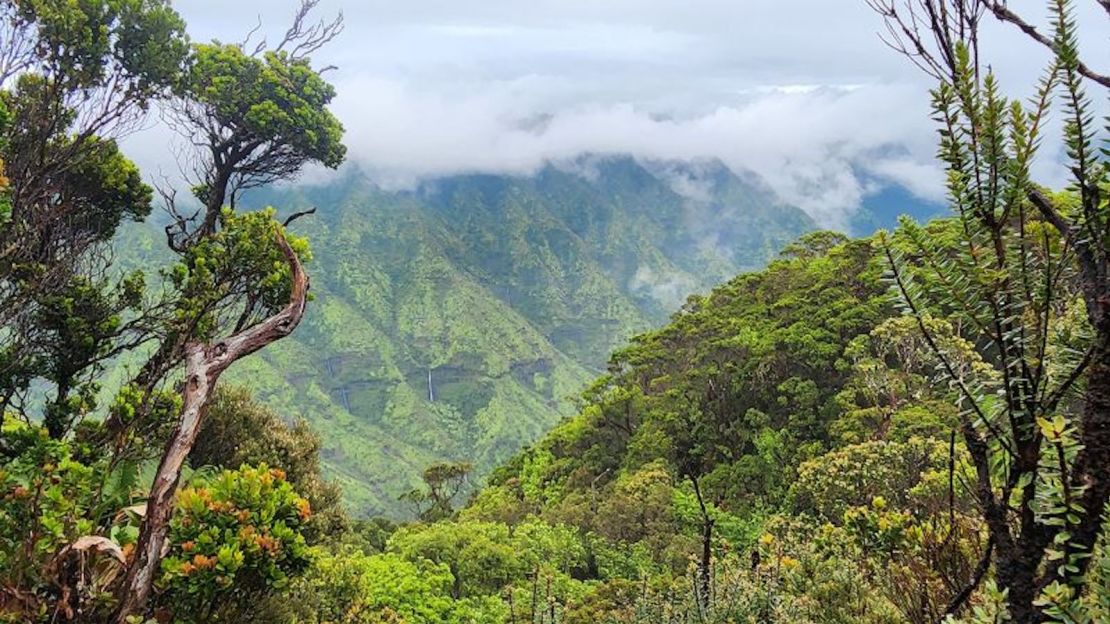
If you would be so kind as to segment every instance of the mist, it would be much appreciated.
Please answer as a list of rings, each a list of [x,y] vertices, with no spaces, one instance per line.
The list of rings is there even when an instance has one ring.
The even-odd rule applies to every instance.
[[[680,5],[662,0],[597,2],[544,0],[525,6],[498,0],[458,3],[424,0],[403,3],[323,1],[320,17],[344,11],[347,27],[339,39],[318,54],[317,64],[338,66],[329,76],[339,92],[333,108],[346,127],[349,161],[386,189],[410,188],[421,181],[463,173],[531,174],[548,162],[573,159],[584,154],[623,154],[650,160],[718,159],[736,172],[755,172],[781,199],[806,211],[823,227],[841,227],[869,195],[894,184],[927,201],[944,201],[944,178],[935,158],[936,132],[928,111],[929,80],[879,40],[880,20],[861,1],[832,3],[797,0],[694,0]],[[237,41],[258,22],[258,37],[278,37],[296,2],[247,0],[230,5],[212,0],[177,3],[195,40]],[[992,23],[984,31],[1003,85],[1032,86],[1047,60],[1047,53],[1011,29]],[[175,172],[168,131],[154,121],[150,129],[127,139],[126,148],[148,172]],[[1064,184],[1060,143],[1046,143],[1034,172],[1046,185]],[[1096,45],[1110,34],[1104,19],[1089,19],[1085,40]],[[327,183],[329,173],[310,169],[300,178],[303,183]],[[769,25],[791,25],[780,32]]]

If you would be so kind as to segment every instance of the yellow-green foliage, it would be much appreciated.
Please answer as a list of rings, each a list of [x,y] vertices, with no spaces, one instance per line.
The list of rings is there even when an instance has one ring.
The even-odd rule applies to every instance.
[[[470,624],[505,621],[508,609],[496,596],[458,600],[451,596],[452,576],[446,565],[439,565],[421,561],[415,562],[394,554],[369,555],[356,551],[320,552],[316,556],[313,567],[305,577],[296,583],[287,597],[270,605],[262,605],[258,614],[273,623],[328,624]]]
[[[287,588],[290,576],[299,574],[310,564],[309,553],[301,529],[312,513],[309,502],[297,494],[286,480],[284,471],[262,465],[256,468],[245,466],[235,471],[226,471],[210,479],[204,479],[180,491],[169,531],[169,552],[161,563],[161,574],[156,583],[160,591],[157,601],[182,621],[205,622],[219,617],[220,612]]]
[[[687,219],[690,203],[630,158],[612,158],[597,164],[605,174],[593,181],[552,167],[533,179],[505,176],[459,176],[428,185],[419,193],[387,193],[354,174],[324,186],[248,192],[238,204],[252,207],[275,206],[284,214],[318,205],[318,213],[295,222],[290,229],[311,239],[314,259],[308,266],[315,298],[296,334],[257,357],[240,363],[230,375],[283,415],[302,414],[326,441],[323,457],[329,476],[341,484],[353,514],[407,517],[409,510],[396,497],[419,486],[420,471],[438,461],[474,463],[476,481],[575,410],[573,398],[629,335],[664,322],[687,294],[678,289],[662,301],[656,298],[659,283],[689,284],[689,292],[708,288],[744,269],[761,267],[780,245],[814,226],[801,211],[779,205],[762,191],[720,171],[737,222],[709,224]],[[153,240],[152,250],[165,238],[161,231],[130,230],[119,254],[126,265],[151,262],[140,241]],[[708,252],[698,244],[708,228],[731,241],[729,247]]]
[[[879,498],[890,502],[900,509],[911,509],[920,506],[913,496],[923,480],[939,473],[944,474],[948,461],[948,448],[946,444],[934,439],[914,438],[904,443],[878,440],[845,447],[800,464],[791,492],[795,510],[814,515],[823,520],[838,522],[849,508],[866,505]],[[966,467],[961,460],[960,478],[967,477]]]

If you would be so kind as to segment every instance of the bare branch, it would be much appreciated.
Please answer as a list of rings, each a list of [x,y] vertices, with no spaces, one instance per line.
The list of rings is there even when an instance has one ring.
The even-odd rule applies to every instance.
[[[317,207],[311,207],[313,208],[304,211],[300,211],[293,214],[288,217],[283,223],[283,227],[287,227],[294,221],[302,217],[315,214],[317,211]]]
[[[252,39],[261,29],[263,25],[263,21],[261,15],[258,15],[255,26],[249,31],[239,45],[239,47],[245,50],[250,44]],[[252,56],[257,56],[261,51],[265,49],[266,43],[264,35],[256,45],[256,46]]]
[[[1039,32],[1036,28],[1006,6],[1005,2],[1001,2],[997,0],[985,0],[988,7],[996,18],[1001,21],[1012,24],[1033,40],[1053,51],[1055,50],[1055,45],[1051,39]],[[1110,89],[1110,76],[1095,72],[1079,59],[1077,69],[1083,76],[1105,87]],[[1099,0],[1103,7],[1110,13],[1110,0]]]
[[[341,11],[330,21],[321,20],[313,24],[308,24],[308,18],[311,13],[318,5],[320,0],[303,0],[294,17],[293,23],[286,33],[281,41],[274,50],[287,52],[295,60],[306,59],[312,54],[327,44],[340,34],[344,27],[344,16]]]
[[[16,8],[11,2],[5,2],[0,8],[0,87],[4,87],[13,78],[21,73],[35,62],[34,46],[34,38],[29,23],[16,19],[12,13]]]

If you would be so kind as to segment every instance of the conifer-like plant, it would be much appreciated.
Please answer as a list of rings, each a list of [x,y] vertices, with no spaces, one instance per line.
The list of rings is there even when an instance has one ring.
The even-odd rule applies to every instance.
[[[1061,621],[1092,621],[1078,612],[1075,604],[1095,589],[1087,580],[1110,493],[1110,207],[1107,203],[1107,151],[1096,147],[1098,127],[1086,89],[1092,82],[1099,91],[1107,82],[1079,59],[1075,10],[1070,0],[1049,2],[1053,33],[1050,39],[1002,4],[986,0],[925,0],[903,3],[884,0],[868,0],[888,23],[888,43],[939,81],[931,97],[955,227],[923,227],[905,219],[894,234],[879,236],[895,291],[940,363],[940,373],[961,403],[960,433],[977,474],[973,486],[987,533],[986,554],[1013,622],[1037,622],[1069,612]],[[1053,49],[1053,60],[1028,104],[1008,99],[981,54],[980,25],[992,16],[1021,28],[1024,33]],[[1060,116],[1072,182],[1067,190],[1053,194],[1033,182],[1030,173],[1050,112]],[[946,316],[998,374],[985,376],[962,366],[931,329],[930,318]],[[948,610],[958,612],[972,592],[970,587]]]

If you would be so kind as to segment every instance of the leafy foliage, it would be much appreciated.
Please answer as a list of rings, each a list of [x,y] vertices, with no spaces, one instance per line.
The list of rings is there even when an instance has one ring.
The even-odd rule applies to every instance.
[[[319,160],[332,167],[342,159],[341,128],[326,107],[335,93],[308,62],[307,54],[329,39],[316,28],[300,28],[313,3],[307,1],[282,45],[292,46],[292,52],[272,51],[254,89],[244,90],[258,63],[213,63],[204,46],[190,46],[181,20],[165,0],[8,0],[0,3],[0,152],[0,304],[0,449],[6,486],[13,487],[4,521],[5,556],[19,568],[0,585],[0,610],[18,620],[124,621],[145,615],[182,465],[221,370],[211,365],[213,357],[224,367],[292,331],[299,320],[308,285],[298,256],[307,256],[307,243],[286,238],[272,210],[236,215],[233,192],[249,181],[272,182],[294,174],[302,163]],[[133,129],[157,99],[165,107],[169,98],[200,111],[210,104],[203,81],[226,84],[236,84],[237,105],[251,109],[230,161],[232,181],[205,196],[221,225],[194,232],[184,241],[167,237],[178,262],[164,272],[160,290],[149,290],[140,270],[114,277],[109,269],[114,235],[123,223],[147,218],[154,194],[112,138]],[[141,464],[161,457],[146,505],[135,505]],[[302,536],[284,518],[268,528],[286,548],[303,550]],[[282,583],[279,566],[265,569],[266,584]],[[219,559],[225,573],[237,562],[223,553],[201,553]],[[183,593],[215,597],[209,585]],[[219,123],[235,125],[243,119],[216,115]],[[167,600],[184,602],[171,582]],[[255,583],[248,574],[240,584],[252,592]],[[226,173],[209,160],[211,175]],[[252,155],[250,172],[239,168]],[[275,521],[269,508],[260,520]]]
[[[1104,522],[1103,512],[1110,497],[1110,433],[1105,426],[1110,413],[1110,293],[1108,231],[1110,208],[1104,190],[1110,183],[1108,160],[1093,147],[1097,134],[1083,75],[1108,84],[1081,64],[1074,1],[1051,0],[1053,60],[1028,105],[1006,97],[980,46],[978,16],[988,7],[983,3],[928,2],[904,16],[885,2],[872,3],[893,27],[901,42],[914,46],[910,56],[939,81],[931,97],[940,135],[940,157],[947,171],[949,199],[960,226],[939,236],[916,224],[905,221],[892,236],[881,235],[891,277],[905,311],[916,322],[946,381],[958,390],[960,431],[975,470],[976,498],[991,539],[999,589],[1005,592],[1009,616],[1019,623],[1079,616],[1066,610],[1050,613],[1064,595],[1087,588],[1085,574]],[[1064,116],[1063,140],[1073,181],[1068,196],[1051,197],[1030,178],[1047,116],[1056,109]],[[992,374],[987,376],[966,367],[966,359],[929,323],[940,314],[959,329]],[[1025,23],[1002,6],[990,9],[1005,22]]]
[[[245,466],[236,471],[226,471],[209,480],[203,480],[180,491],[169,531],[170,552],[162,561],[158,583],[162,590],[158,601],[171,607],[176,620],[203,622],[218,620],[222,610],[235,609],[246,602],[260,599],[268,593],[287,588],[289,577],[305,569],[309,562],[309,552],[300,528],[312,516],[309,502],[297,494],[286,480],[284,471],[264,465],[254,468]]]
[[[196,470],[211,467],[226,469],[244,465],[267,465],[282,469],[288,483],[308,501],[313,512],[301,531],[311,543],[347,529],[348,520],[342,506],[340,489],[322,476],[320,461],[321,438],[301,418],[289,423],[271,410],[257,402],[246,389],[222,385],[217,390],[196,443],[189,456],[189,462]]]
[[[211,339],[219,329],[232,327],[238,330],[251,325],[281,309],[289,300],[291,267],[284,260],[281,250],[272,244],[277,223],[272,209],[239,215],[230,210],[225,210],[222,229],[187,249],[180,260],[167,273],[167,278],[181,294],[173,318],[182,333],[204,339]],[[287,236],[286,240],[298,255],[308,260],[307,240]]]
[[[469,475],[473,468],[469,463],[462,462],[458,463],[436,463],[426,469],[423,474],[424,488],[411,491],[403,495],[401,499],[414,505],[417,511],[416,516],[425,521],[432,521],[449,518],[454,514],[453,501],[467,483]]]
[[[336,189],[282,191],[287,206],[320,197],[340,207],[307,227],[324,242],[320,313],[302,339],[254,360],[244,372],[274,411],[242,391],[213,389],[227,366],[292,332],[306,307],[308,242],[285,234],[273,208],[239,213],[242,191],[294,176],[307,164],[340,165],[342,127],[327,108],[335,93],[308,57],[337,34],[342,22],[305,22],[317,0],[306,0],[279,45],[188,44],[180,20],[162,0],[0,0],[0,224],[0,620],[27,622],[88,621],[457,623],[822,622],[1097,622],[1110,617],[1110,500],[1110,183],[1083,77],[1110,83],[1081,62],[1071,1],[1052,0],[1054,61],[1029,106],[1008,99],[980,58],[979,20],[985,13],[1022,25],[1005,5],[976,0],[926,0],[901,6],[872,0],[916,62],[940,80],[932,95],[954,216],[857,241],[829,231],[806,234],[760,272],[741,274],[704,296],[689,297],[665,326],[635,336],[575,402],[565,398],[601,364],[596,355],[664,317],[684,293],[757,265],[812,222],[713,162],[685,165],[587,157],[574,164],[595,176],[548,167],[532,179],[466,175],[391,194],[352,179]],[[123,223],[148,216],[153,193],[109,136],[128,127],[158,98],[166,98],[176,127],[197,151],[194,193],[205,206],[193,217],[183,216],[169,191],[165,255],[146,247],[144,267],[175,255],[155,293],[140,271],[109,278],[105,257]],[[320,470],[322,459],[356,490],[361,511],[391,509],[405,466],[423,465],[423,487],[401,497],[417,506],[418,522],[348,521]],[[1055,96],[1074,183],[1056,195],[1034,185],[1030,171]],[[304,413],[336,441],[326,447],[304,422],[283,420]],[[484,489],[469,493],[469,474],[497,465]],[[563,414],[565,418],[531,447],[516,450]],[[706,185],[704,197],[680,194],[692,180]],[[143,473],[157,459],[149,494]]]
[[[271,159],[280,151],[299,155],[305,161],[317,161],[333,169],[342,162],[346,151],[341,142],[343,130],[337,119],[326,110],[336,91],[312,68],[307,59],[295,58],[282,51],[267,52],[260,58],[250,56],[239,45],[199,44],[194,47],[194,57],[181,89],[190,101],[205,108],[219,127],[236,128],[238,141],[261,143]],[[271,171],[266,182],[288,175],[289,170]],[[258,163],[250,163],[250,167],[262,169]]]
[[[57,438],[69,431],[75,417],[93,408],[91,399],[104,361],[143,340],[144,329],[131,322],[137,314],[137,292],[142,290],[142,277],[132,273],[117,283],[105,276],[107,245],[122,223],[144,219],[151,210],[152,190],[143,182],[138,168],[124,157],[113,137],[133,126],[153,99],[168,91],[186,58],[187,45],[180,17],[164,2],[153,0],[62,2],[54,0],[14,0],[0,4],[0,37],[6,49],[0,65],[0,159],[3,163],[0,217],[0,301],[5,309],[0,347],[0,411],[16,410],[26,416],[44,407],[25,398],[33,384],[49,383],[58,390],[49,403],[51,434]]]
[[[316,215],[297,221],[289,228],[312,239],[313,302],[298,333],[231,372],[233,382],[251,387],[258,398],[283,414],[300,414],[322,434],[326,470],[341,486],[355,516],[411,517],[412,508],[397,497],[422,486],[421,472],[434,463],[467,461],[474,465],[473,483],[575,410],[573,398],[629,335],[664,322],[689,292],[708,288],[741,270],[762,267],[778,247],[814,226],[801,210],[783,205],[752,181],[738,178],[718,164],[674,170],[714,190],[709,201],[695,201],[675,193],[666,175],[628,157],[591,157],[584,162],[598,171],[595,178],[549,166],[532,179],[512,176],[457,176],[427,183],[413,192],[385,192],[354,170],[327,185],[255,190],[242,195],[239,207],[279,206],[284,214],[320,207]],[[121,268],[158,263],[161,233],[129,227],[120,243]],[[706,240],[730,241],[707,248]]]
[[[138,487],[138,466],[128,463],[114,464],[105,458],[81,459],[68,442],[52,438],[44,427],[26,425],[6,418],[3,432],[13,456],[0,467],[0,586],[5,590],[0,605],[0,617],[17,621],[21,617],[47,620],[54,614],[87,618],[106,615],[112,604],[109,583],[119,575],[127,551],[139,533],[132,515],[117,511],[130,505]],[[83,538],[99,531],[110,537],[99,542]],[[21,592],[12,592],[11,588],[26,588]]]
[[[275,608],[267,621],[280,622],[290,621],[315,623],[340,622],[352,624],[385,624],[395,622],[418,624],[462,624],[503,621],[507,610],[499,600],[487,598],[455,600],[448,593],[453,580],[446,566],[408,560],[395,554],[369,555],[359,553],[342,552],[321,556],[308,576],[295,587],[290,602]]]

